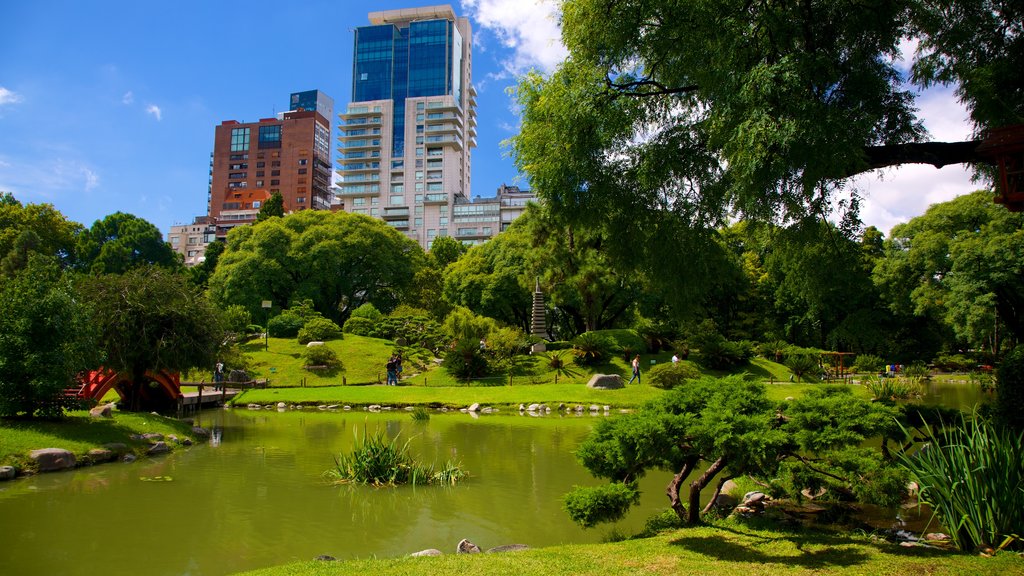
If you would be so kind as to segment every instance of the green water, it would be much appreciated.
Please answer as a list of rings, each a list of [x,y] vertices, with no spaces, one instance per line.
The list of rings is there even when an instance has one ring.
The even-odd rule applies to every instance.
[[[372,556],[393,557],[432,547],[450,554],[464,537],[484,548],[520,542],[534,547],[600,541],[610,529],[583,530],[572,523],[561,509],[560,497],[575,484],[597,484],[570,454],[592,428],[595,417],[483,416],[476,420],[465,414],[434,414],[427,423],[414,422],[407,413],[218,410],[201,414],[199,424],[217,431],[213,442],[130,464],[115,463],[0,483],[0,573],[16,575],[220,575],[328,555],[341,559]],[[333,456],[352,447],[355,429],[365,428],[371,432],[381,426],[389,434],[411,439],[411,449],[427,461],[460,460],[473,477],[455,487],[383,488],[327,485],[320,474],[333,464]],[[662,473],[645,482],[643,503],[616,527],[627,534],[640,528],[650,514],[665,507],[664,485],[670,478]],[[172,481],[142,481],[157,476],[169,476]]]

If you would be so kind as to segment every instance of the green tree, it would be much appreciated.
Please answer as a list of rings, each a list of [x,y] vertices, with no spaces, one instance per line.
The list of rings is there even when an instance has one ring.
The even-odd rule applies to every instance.
[[[532,285],[528,288],[526,257],[529,247],[529,239],[513,226],[485,244],[472,247],[468,252],[445,269],[443,293],[445,299],[454,305],[467,308],[480,315],[489,317],[504,323],[528,330],[532,307]]]
[[[204,252],[204,260],[200,263],[190,268],[189,271],[192,276],[194,284],[202,289],[207,287],[209,279],[216,267],[220,257],[223,253],[226,247],[226,243],[221,241],[217,241],[208,245]]]
[[[84,230],[78,235],[76,250],[79,269],[95,274],[110,273],[120,274],[137,267],[154,265],[176,270],[182,267],[181,259],[164,240],[160,231],[152,224],[145,220],[130,214],[117,212],[97,221],[88,229]]]
[[[93,311],[93,322],[98,329],[100,347],[105,357],[103,363],[105,367],[129,376],[126,403],[131,410],[141,410],[167,408],[162,398],[151,394],[145,378],[145,372],[163,370],[184,372],[192,368],[213,366],[218,356],[224,337],[218,310],[194,286],[185,274],[173,272],[159,267],[150,266],[134,268],[121,275],[108,274],[86,277],[81,280],[80,290]]]
[[[284,210],[284,200],[281,192],[274,192],[262,205],[257,215],[256,222],[261,222],[272,217],[282,217],[285,215]]]
[[[444,236],[433,239],[429,253],[433,258],[436,265],[440,270],[444,270],[448,265],[458,260],[461,256],[467,252],[467,246],[449,236]]]
[[[95,365],[98,358],[88,311],[75,293],[68,279],[61,274],[56,258],[37,255],[30,258],[26,265],[0,284],[0,416],[60,416],[63,408],[63,391],[73,385],[76,374]]]
[[[417,271],[425,265],[425,255],[417,244],[381,221],[361,215],[308,210],[233,230],[229,234],[227,247],[209,281],[211,299],[222,305],[234,303],[245,305],[256,318],[262,318],[261,302],[269,299],[278,310],[285,307],[291,302],[309,298],[323,316],[340,323],[355,309],[366,302],[372,302],[385,311],[394,308],[409,290]]]
[[[1019,341],[1024,333],[1024,263],[1024,215],[1010,213],[1003,207],[992,203],[990,194],[981,191],[931,206],[925,214],[893,228],[891,236],[885,243],[885,258],[876,265],[873,278],[893,314],[931,321],[947,334],[946,347],[954,349],[963,346],[999,353],[1001,340],[1008,336]]]
[[[27,265],[29,253],[35,253],[56,257],[63,267],[69,264],[74,252],[76,236],[83,229],[80,224],[69,221],[50,204],[34,204],[22,205],[11,193],[0,193],[0,276],[8,276]]]
[[[894,410],[856,398],[848,387],[823,387],[784,407],[774,406],[767,398],[765,385],[738,377],[719,379],[704,378],[669,391],[636,413],[600,422],[577,451],[577,458],[591,473],[620,486],[610,494],[605,487],[575,489],[566,504],[572,518],[586,526],[617,519],[635,502],[636,481],[654,469],[675,472],[665,489],[671,507],[684,522],[695,525],[701,519],[700,492],[716,481],[715,497],[728,479],[747,474],[766,481],[786,476],[785,490],[794,493],[806,487],[824,486],[854,494],[867,501],[891,503],[894,493],[898,499],[905,476],[876,449],[861,447],[866,438],[895,433]],[[683,493],[683,482],[694,472],[699,473]]]

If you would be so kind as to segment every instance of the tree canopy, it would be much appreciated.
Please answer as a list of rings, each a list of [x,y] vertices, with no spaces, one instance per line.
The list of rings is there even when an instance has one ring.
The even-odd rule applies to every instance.
[[[181,268],[181,261],[179,256],[164,239],[162,234],[154,225],[143,219],[127,213],[117,212],[94,222],[90,228],[84,230],[78,235],[76,249],[79,269],[95,274],[106,273],[123,273],[133,268],[151,265],[161,266],[171,269]]]
[[[294,300],[310,299],[318,312],[335,321],[343,321],[351,311],[368,301],[385,311],[394,308],[410,286],[417,271],[424,265],[425,255],[416,243],[379,220],[361,215],[307,210],[232,230],[229,234],[227,247],[209,281],[210,298],[221,305],[243,304],[255,318],[262,318],[261,301],[270,300],[277,309],[287,308]]]
[[[22,205],[11,193],[0,193],[0,275],[8,275],[27,265],[29,253],[37,253],[58,258],[62,265],[69,265],[74,252],[76,237],[82,229],[82,225],[68,220],[50,204],[34,204]]]

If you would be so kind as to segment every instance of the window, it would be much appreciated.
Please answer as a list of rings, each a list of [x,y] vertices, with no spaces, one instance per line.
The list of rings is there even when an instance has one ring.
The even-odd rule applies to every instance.
[[[231,164],[229,168],[231,170],[244,170],[248,167],[247,163],[241,163],[239,164]]]
[[[252,207],[255,208],[259,208],[262,206],[262,202],[260,201],[255,201],[252,203]]]
[[[258,146],[260,149],[271,148],[281,148],[282,126],[280,125],[274,125],[272,126],[259,126],[259,141]]]
[[[263,171],[258,171],[257,170],[256,175],[257,178],[264,177],[265,172]]]
[[[390,204],[395,205],[399,205],[404,204],[404,196],[400,195],[391,195],[389,200]]]
[[[431,182],[427,184],[427,191],[436,192],[443,191],[443,183],[439,182]]]
[[[417,226],[422,226],[423,224],[423,218],[419,217],[415,218],[414,219],[414,225]]]
[[[392,169],[399,169],[403,168],[404,164],[404,160],[393,160],[391,164]]]
[[[174,236],[172,237],[171,238],[171,243],[173,247],[177,247],[179,245],[180,241],[180,237],[178,236]]]
[[[271,180],[271,186],[276,186],[280,185],[280,181],[278,180]]]
[[[417,147],[416,150],[415,154],[417,157],[421,157],[424,155],[424,151],[423,147]]]
[[[378,205],[379,203],[379,198],[377,197],[371,197],[371,204],[374,205]]]
[[[256,183],[256,187],[261,188],[264,186],[264,180],[257,180]]]
[[[443,156],[443,148],[427,148],[427,157],[439,157]]]
[[[237,210],[241,208],[241,202],[226,202],[222,204],[222,210]]]
[[[246,177],[246,173],[242,172],[238,173],[230,173],[229,175],[229,179],[245,179]]]
[[[415,192],[421,192],[424,190],[422,182],[416,182],[415,185]]]
[[[257,162],[256,167],[259,168],[264,168],[265,166],[265,162],[261,161],[259,162]]]
[[[416,116],[416,121],[419,122],[423,122],[424,118],[424,114],[422,113],[418,113]]]
[[[414,210],[414,214],[419,215],[423,215],[424,213],[424,207],[420,205],[421,206],[415,206]]]
[[[296,200],[296,202],[300,204],[304,204],[306,200],[306,198],[304,197],[297,197]]]
[[[391,192],[396,194],[400,194],[404,193],[404,184],[392,184],[391,187]]]
[[[280,174],[280,170],[272,170],[271,172],[271,176],[279,176]]]
[[[281,166],[281,162],[278,160],[276,160],[271,162],[271,167],[279,167]]]
[[[234,154],[230,155],[230,161],[247,160],[248,158],[248,154]]]
[[[427,237],[430,238],[434,238],[436,235],[436,230],[434,229],[428,229],[427,232]]]
[[[424,171],[416,171],[415,174],[415,179],[418,180],[423,180],[424,173],[422,172]]]
[[[379,214],[379,209],[377,208],[371,208],[370,211],[370,215],[373,216],[378,216]]]
[[[364,197],[353,198],[352,204],[355,206],[362,206],[366,204],[366,198]]]
[[[231,145],[230,149],[232,152],[241,151],[246,151],[249,149],[250,137],[250,128],[233,128],[231,132]]]
[[[416,110],[424,110],[425,104],[424,106],[424,102],[421,101],[416,103]]]
[[[449,220],[448,217],[440,217],[439,219],[439,223],[440,225],[445,226],[447,225]]]
[[[300,160],[299,158],[299,165],[302,166],[306,166],[308,161],[309,160],[305,158],[301,158]]]
[[[246,188],[248,184],[244,181],[240,181],[242,182],[229,182],[228,187],[231,188]]]

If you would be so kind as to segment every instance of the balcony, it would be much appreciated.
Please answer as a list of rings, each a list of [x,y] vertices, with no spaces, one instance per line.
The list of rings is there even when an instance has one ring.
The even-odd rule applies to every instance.
[[[359,184],[357,185],[344,185],[334,188],[333,191],[336,196],[342,197],[365,196],[378,196],[380,193],[380,188],[378,184]]]
[[[442,134],[440,135],[426,136],[424,139],[425,145],[429,146],[432,145],[438,145],[451,146],[459,150],[463,150],[463,143],[461,137],[457,134]]]
[[[385,220],[391,221],[392,220],[405,220],[407,225],[410,212],[406,206],[402,208],[385,208],[381,217]]]
[[[458,113],[432,111],[427,114],[424,123],[429,131],[431,126],[432,126],[449,122],[455,122],[460,128],[463,123],[463,115]]]
[[[378,172],[380,169],[380,162],[349,162],[341,165],[339,172],[343,174],[349,174],[357,172]]]
[[[424,204],[447,204],[449,199],[447,193],[432,193],[430,194],[426,194],[423,198]]]

